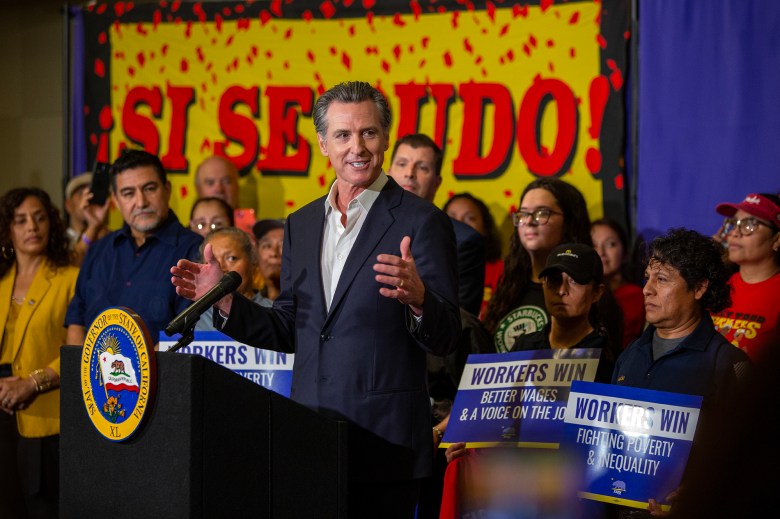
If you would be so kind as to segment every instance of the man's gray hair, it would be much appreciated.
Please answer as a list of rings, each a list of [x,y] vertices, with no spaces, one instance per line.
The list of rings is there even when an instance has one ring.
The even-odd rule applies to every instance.
[[[377,89],[366,82],[356,81],[347,81],[334,86],[321,95],[316,102],[313,111],[313,118],[316,131],[322,139],[326,139],[328,130],[326,114],[328,109],[332,102],[347,103],[359,103],[365,101],[373,101],[377,107],[384,132],[388,135],[392,119],[390,108],[384,95]]]

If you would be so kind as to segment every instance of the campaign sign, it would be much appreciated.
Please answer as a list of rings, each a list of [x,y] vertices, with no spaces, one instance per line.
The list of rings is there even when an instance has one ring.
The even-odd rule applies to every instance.
[[[203,356],[266,388],[289,398],[291,386],[294,355],[252,347],[238,342],[218,331],[195,331],[193,341],[188,345],[180,348],[176,353],[187,353]],[[166,351],[173,347],[181,336],[177,334],[171,337],[161,332],[159,339],[159,351]]]
[[[667,511],[670,507],[665,498],[679,486],[691,448],[702,400],[701,396],[687,395],[605,384],[574,381],[572,385],[565,416],[565,437],[562,447],[570,448],[577,461],[585,468],[585,478],[580,497],[637,508],[648,509],[648,499],[653,498]]]
[[[557,448],[563,436],[563,419],[571,383],[576,380],[594,381],[601,349],[553,349],[490,354],[473,354],[469,356],[460,382],[441,447],[445,447],[457,442],[466,442],[468,448],[513,444],[520,447]]]

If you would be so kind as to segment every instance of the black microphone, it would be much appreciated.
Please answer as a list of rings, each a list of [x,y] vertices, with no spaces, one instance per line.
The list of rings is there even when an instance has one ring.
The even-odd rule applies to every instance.
[[[211,289],[177,316],[168,324],[164,330],[167,335],[171,336],[177,333],[181,333],[194,325],[201,315],[223,297],[237,289],[243,280],[237,272],[230,271]]]

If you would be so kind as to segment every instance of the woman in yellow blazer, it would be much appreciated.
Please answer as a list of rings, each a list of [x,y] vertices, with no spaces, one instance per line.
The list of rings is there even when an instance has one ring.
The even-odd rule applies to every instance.
[[[2,330],[0,345],[0,517],[56,517],[58,508],[58,468],[60,423],[59,394],[60,347],[65,341],[64,315],[74,292],[78,269],[70,265],[63,223],[47,193],[37,188],[17,188],[9,191],[0,198],[0,326]]]

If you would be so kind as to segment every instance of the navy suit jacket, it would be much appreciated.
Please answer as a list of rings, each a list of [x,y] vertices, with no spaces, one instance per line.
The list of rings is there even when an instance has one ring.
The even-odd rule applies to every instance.
[[[484,294],[485,270],[485,245],[483,236],[469,225],[451,218],[456,238],[459,285],[458,297],[460,306],[473,315],[478,316],[480,312]]]
[[[246,344],[295,353],[291,398],[331,418],[345,419],[358,427],[360,443],[351,456],[364,462],[351,469],[353,475],[395,480],[419,478],[429,475],[432,461],[431,411],[426,382],[426,352],[444,356],[455,348],[461,329],[457,297],[456,245],[451,220],[433,205],[402,189],[390,177],[368,214],[346,262],[328,312],[323,288],[320,262],[325,213],[324,196],[290,215],[286,222],[282,263],[281,292],[272,309],[263,308],[237,295],[222,331]],[[401,239],[408,235],[411,239],[411,252],[426,289],[421,323],[415,330],[407,307],[381,295],[373,268],[380,253],[399,255]]]

